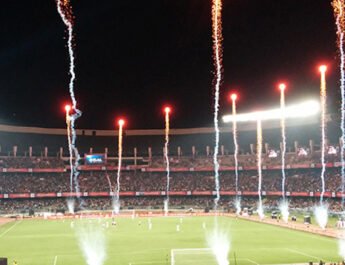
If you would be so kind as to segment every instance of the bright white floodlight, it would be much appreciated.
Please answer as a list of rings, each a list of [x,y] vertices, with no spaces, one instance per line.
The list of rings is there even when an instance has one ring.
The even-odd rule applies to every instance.
[[[285,107],[283,114],[280,108],[263,111],[254,112],[241,114],[236,114],[235,118],[237,122],[247,122],[261,120],[278,120],[284,117],[285,119],[294,118],[300,118],[312,116],[316,114],[320,111],[320,105],[318,101],[314,100],[309,100],[302,103]],[[226,123],[235,121],[233,115],[224,115],[222,121]]]

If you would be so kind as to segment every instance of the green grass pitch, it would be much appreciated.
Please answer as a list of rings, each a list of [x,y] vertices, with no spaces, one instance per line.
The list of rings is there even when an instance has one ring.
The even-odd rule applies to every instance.
[[[206,236],[212,229],[215,219],[214,217],[185,217],[180,224],[180,218],[170,217],[152,218],[152,230],[148,230],[148,218],[118,218],[116,228],[110,225],[111,219],[74,221],[74,228],[71,227],[71,220],[27,220],[9,223],[0,227],[0,256],[9,257],[9,265],[16,259],[19,265],[81,265],[86,264],[78,243],[77,230],[81,227],[92,224],[103,231],[105,235],[107,256],[104,265],[144,265],[148,264],[165,265],[170,264],[170,257],[171,249],[194,248],[207,248]],[[278,264],[305,263],[309,261],[317,262],[320,258],[326,261],[339,261],[337,240],[307,233],[289,230],[284,228],[226,217],[219,217],[218,222],[223,231],[228,233],[231,244],[231,250],[229,254],[230,263],[235,265],[234,256],[238,265],[253,264]],[[187,262],[187,255],[185,264],[211,265],[217,264],[199,255],[195,255],[195,262]],[[180,225],[180,231],[176,232],[176,225]],[[109,228],[105,227],[106,222],[110,223]],[[188,261],[194,256],[188,255]],[[204,222],[207,229],[202,228]]]

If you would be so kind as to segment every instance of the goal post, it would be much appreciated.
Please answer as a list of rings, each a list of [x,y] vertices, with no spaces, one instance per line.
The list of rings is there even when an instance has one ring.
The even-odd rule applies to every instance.
[[[212,249],[208,248],[181,248],[179,249],[171,249],[171,265],[191,265],[195,264],[202,265],[216,265],[217,263],[213,254]]]

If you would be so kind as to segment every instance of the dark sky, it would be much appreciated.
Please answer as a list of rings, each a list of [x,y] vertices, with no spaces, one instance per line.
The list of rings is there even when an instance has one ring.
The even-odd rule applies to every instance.
[[[161,109],[163,104],[169,102],[174,108],[171,127],[212,126],[213,104],[212,73],[211,0],[177,0],[121,1],[107,0],[103,1],[71,0],[75,17],[75,45],[77,77],[75,91],[83,116],[76,122],[79,128],[112,129],[116,116],[123,115],[127,117],[129,128],[163,128],[164,118]],[[339,96],[336,37],[333,15],[330,1],[324,0],[224,0],[223,13],[224,59],[224,80],[221,90],[221,113],[226,113],[231,107],[225,99],[230,90],[237,90],[241,96],[237,106],[240,112],[279,105],[279,94],[275,85],[281,80],[288,81],[287,102],[312,96],[317,98],[319,93],[319,77],[317,66],[321,61],[329,64],[328,87],[330,109],[337,111],[336,100]],[[6,1],[1,4],[0,15],[0,121],[4,123],[49,127],[65,127],[63,104],[69,100],[68,87],[68,56],[66,46],[66,30],[57,12],[55,0],[27,0],[23,1]]]

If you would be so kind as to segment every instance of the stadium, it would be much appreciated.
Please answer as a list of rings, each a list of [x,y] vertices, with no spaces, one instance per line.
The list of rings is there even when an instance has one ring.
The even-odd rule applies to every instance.
[[[55,258],[63,264],[82,263],[82,254],[78,252],[77,242],[69,242],[66,246],[65,237],[74,237],[73,223],[87,222],[80,217],[106,226],[107,249],[117,248],[114,255],[120,255],[119,264],[170,264],[173,256],[177,265],[189,259],[200,264],[214,264],[203,238],[213,226],[215,188],[212,161],[213,128],[177,129],[171,131],[170,148],[170,207],[168,215],[164,215],[164,205],[166,181],[165,165],[163,153],[164,139],[164,130],[124,130],[124,144],[120,194],[121,202],[120,214],[116,216],[116,225],[112,225],[112,191],[106,178],[115,179],[118,161],[116,140],[118,131],[78,130],[79,148],[82,159],[79,178],[80,196],[74,213],[70,213],[67,204],[69,198],[79,196],[69,192],[69,166],[65,130],[1,125],[1,215],[16,220],[1,227],[1,238],[6,241],[5,252],[9,259],[28,263],[34,259],[36,264],[53,263]],[[339,152],[329,152],[327,159],[326,190],[325,197],[329,205],[330,219],[325,230],[318,228],[313,212],[314,205],[320,200],[320,145],[317,119],[306,121],[290,122],[287,127],[288,141],[286,159],[286,193],[290,206],[290,217],[288,223],[282,222],[279,212],[279,203],[282,195],[280,177],[281,159],[273,153],[280,153],[280,126],[269,120],[263,127],[263,137],[266,143],[263,158],[263,177],[262,192],[266,218],[260,221],[256,213],[258,196],[255,140],[255,132],[249,123],[239,128],[239,189],[236,194],[241,196],[242,212],[236,217],[236,199],[233,147],[230,128],[223,127],[221,135],[220,169],[221,193],[220,208],[221,224],[231,236],[233,246],[230,252],[230,260],[239,264],[281,264],[338,260],[336,242],[333,238],[338,236],[337,226],[341,217],[341,186]],[[240,232],[242,228],[263,235],[259,246],[249,246],[244,242],[249,240]],[[328,150],[339,149],[339,139],[329,137]],[[131,255],[132,244],[141,244],[147,241],[147,249],[140,247],[141,252],[133,250]],[[328,127],[332,128],[338,122],[329,117]],[[167,242],[159,236],[167,234],[172,238]],[[25,247],[18,252],[18,242]],[[311,133],[300,134],[300,129]],[[297,236],[304,239],[293,240]],[[132,239],[128,234],[135,233]]]
[[[0,15],[0,88],[0,265],[193,265],[345,265],[345,0],[241,0],[219,0],[85,1],[63,0],[39,1],[28,0],[23,2],[7,1],[2,4]]]

